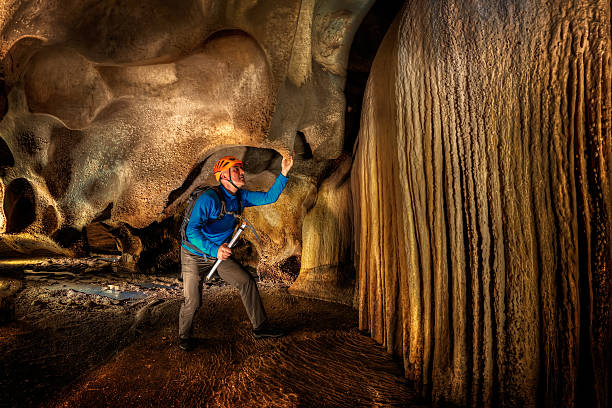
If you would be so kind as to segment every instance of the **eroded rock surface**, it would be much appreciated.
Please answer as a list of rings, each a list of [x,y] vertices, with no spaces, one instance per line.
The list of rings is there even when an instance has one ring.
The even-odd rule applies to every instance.
[[[464,406],[516,407],[521,406],[609,407],[611,226],[610,157],[612,112],[611,83],[610,3],[606,1],[451,1],[408,1],[380,47],[367,86],[352,180],[356,227],[355,239],[361,329],[368,329],[388,350],[403,357],[406,372],[433,401],[449,401]]]
[[[260,173],[274,169],[269,150],[285,155],[299,148],[310,153],[303,166],[297,165],[285,197],[298,200],[315,186],[327,160],[338,158],[343,146],[345,69],[352,37],[373,1],[340,2],[318,1],[205,2],[185,0],[170,5],[165,2],[108,1],[30,2],[15,0],[0,4],[1,115],[0,128],[0,196],[3,200],[0,222],[1,231],[53,237],[65,247],[87,240],[73,235],[94,221],[140,229],[173,215],[194,187],[210,174],[215,158],[231,151],[232,146],[250,146],[250,165]],[[275,209],[258,217],[257,226],[270,232],[270,242],[289,248],[282,255],[300,256],[301,206],[284,211],[290,215],[281,221]],[[267,172],[247,187],[268,188],[272,179]],[[267,247],[268,258],[278,248]],[[254,148],[268,149],[259,153]]]

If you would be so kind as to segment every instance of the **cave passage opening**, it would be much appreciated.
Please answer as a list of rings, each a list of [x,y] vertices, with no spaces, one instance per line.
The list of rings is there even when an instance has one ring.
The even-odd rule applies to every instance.
[[[4,213],[6,217],[6,233],[12,233],[21,232],[36,220],[36,210],[34,189],[30,183],[24,178],[19,178],[14,180],[7,186],[3,203]]]

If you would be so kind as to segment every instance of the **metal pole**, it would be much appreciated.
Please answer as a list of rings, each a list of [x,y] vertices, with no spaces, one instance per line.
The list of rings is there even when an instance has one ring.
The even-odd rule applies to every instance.
[[[234,234],[229,244],[228,245],[229,248],[232,248],[235,244],[241,234],[247,226],[247,223],[243,221],[239,228],[237,230]],[[212,276],[216,270],[219,265],[222,261],[221,259],[217,259],[217,260],[210,271],[206,277],[206,280],[209,280]]]

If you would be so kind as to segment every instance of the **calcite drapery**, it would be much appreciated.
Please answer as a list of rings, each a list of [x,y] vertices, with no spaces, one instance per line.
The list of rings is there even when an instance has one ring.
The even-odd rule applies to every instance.
[[[502,407],[531,406],[579,406],[608,407],[611,350],[610,295],[611,244],[610,143],[612,129],[610,3],[606,1],[447,1],[408,1],[380,47],[366,89],[358,146],[352,176],[360,317],[360,327],[367,330],[390,351],[402,355],[407,375],[436,401],[450,401],[460,405]]]

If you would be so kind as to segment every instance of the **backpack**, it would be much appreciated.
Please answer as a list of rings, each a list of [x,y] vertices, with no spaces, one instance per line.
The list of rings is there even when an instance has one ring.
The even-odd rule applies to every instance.
[[[181,237],[183,245],[184,245],[197,252],[201,253],[202,251],[188,241],[186,234],[186,229],[191,217],[192,212],[196,202],[200,196],[209,190],[213,190],[216,194],[221,204],[221,206],[218,217],[214,220],[208,222],[210,223],[218,221],[223,218],[226,214],[230,214],[236,218],[240,217],[243,209],[243,205],[242,198],[240,193],[237,194],[238,202],[238,211],[234,212],[227,211],[224,195],[219,186],[208,186],[206,187],[198,187],[190,194],[181,227]]]

